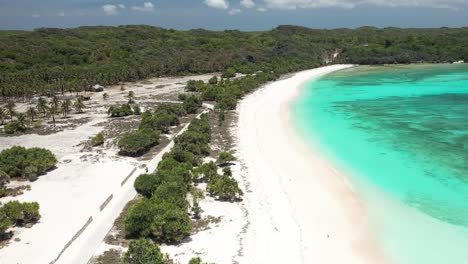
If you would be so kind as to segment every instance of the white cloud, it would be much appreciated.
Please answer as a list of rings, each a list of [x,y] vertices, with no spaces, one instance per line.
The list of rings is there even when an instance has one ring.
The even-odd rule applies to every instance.
[[[153,12],[155,8],[154,4],[151,2],[144,2],[143,6],[133,6],[132,9],[135,10],[145,12]]]
[[[262,12],[266,12],[267,10],[267,9],[263,7],[259,7],[258,9],[257,7],[257,11]]]
[[[123,4],[119,4],[118,7],[122,9],[125,9],[127,7]]]
[[[232,9],[228,11],[230,12],[227,12],[231,15],[236,15],[242,13],[242,10],[235,8]]]
[[[211,7],[219,9],[223,9],[225,10],[229,8],[229,2],[228,4],[227,0],[205,0],[205,4]]]
[[[467,3],[467,0],[410,0],[412,1],[404,0],[262,0],[268,8],[283,9],[313,8],[328,7],[353,8],[358,6],[367,5],[386,7],[419,7],[442,8],[458,9],[463,4]]]
[[[62,10],[62,12],[57,13],[57,16],[62,17],[66,16],[65,15],[65,14]]]
[[[32,18],[38,18],[41,16],[38,14],[34,14],[33,13]]]
[[[107,14],[105,15],[117,15],[119,13],[116,5],[108,4],[102,6],[103,11]]]
[[[253,8],[255,6],[255,2],[254,4],[253,0],[242,0],[240,3],[240,5],[246,8]]]

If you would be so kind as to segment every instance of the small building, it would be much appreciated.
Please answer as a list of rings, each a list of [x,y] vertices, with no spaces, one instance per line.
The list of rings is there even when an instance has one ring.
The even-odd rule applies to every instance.
[[[84,99],[83,100],[87,101],[92,99],[91,98],[92,94],[90,93],[84,93],[80,96]]]
[[[104,90],[104,86],[98,84],[94,84],[96,85],[92,86],[91,91],[94,92],[103,92]]]

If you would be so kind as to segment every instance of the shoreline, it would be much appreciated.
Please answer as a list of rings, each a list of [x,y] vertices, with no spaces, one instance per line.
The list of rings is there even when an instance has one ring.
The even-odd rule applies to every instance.
[[[369,230],[365,211],[349,183],[316,149],[312,148],[302,140],[292,126],[290,118],[290,102],[299,95],[304,83],[328,73],[354,66],[352,65],[333,65],[300,72],[286,79],[271,83],[245,98],[240,105],[239,125],[237,129],[238,147],[238,154],[246,169],[247,184],[253,192],[247,191],[244,198],[249,214],[248,218],[249,226],[241,241],[243,250],[238,263],[386,263]]]

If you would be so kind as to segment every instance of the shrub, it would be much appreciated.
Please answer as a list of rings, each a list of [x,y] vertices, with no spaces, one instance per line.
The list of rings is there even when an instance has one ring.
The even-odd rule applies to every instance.
[[[202,264],[202,261],[200,257],[194,257],[196,258],[192,258],[189,262],[188,264]]]
[[[221,200],[230,201],[237,199],[241,196],[243,195],[243,194],[242,190],[238,187],[238,183],[235,179],[228,176],[222,176],[217,179],[210,182],[207,187],[208,192],[213,196],[216,197]]]
[[[179,182],[173,182],[166,182],[159,185],[154,193],[153,198],[155,202],[160,203],[169,203],[178,207],[182,208],[186,210],[188,206],[188,203],[186,199],[187,188]]]
[[[231,78],[236,76],[236,72],[234,68],[229,68],[224,72],[223,73],[221,77],[224,78]]]
[[[134,183],[134,186],[137,192],[142,195],[148,198],[150,198],[153,194],[153,193],[159,185],[161,181],[157,178],[155,174],[143,174],[138,176]]]
[[[118,146],[120,149],[120,153],[124,155],[137,156],[141,155],[155,145],[159,144],[159,138],[160,134],[158,131],[154,131],[149,129],[143,129],[126,133],[122,136],[118,142]]]
[[[182,240],[189,235],[192,229],[191,221],[186,209],[177,206],[169,203],[157,203],[153,200],[143,198],[131,207],[125,219],[125,230],[127,235],[133,237],[152,237],[159,241],[166,242],[177,242]]]
[[[0,209],[0,215],[6,216],[10,219],[11,223],[16,225],[21,226],[28,224],[35,223],[40,219],[39,206],[38,202],[32,202],[30,203],[26,202],[22,203],[17,201],[11,201],[3,205]]]
[[[168,264],[172,263],[168,256],[163,254],[158,246],[154,242],[149,239],[142,238],[134,241],[130,242],[128,250],[125,254],[124,261],[125,264]]]
[[[145,128],[154,130],[158,130],[164,133],[169,133],[169,127],[179,125],[179,120],[177,115],[164,109],[160,109],[153,114],[147,111],[142,116],[142,120],[139,126],[139,129],[145,129]]]
[[[157,218],[153,230],[153,234],[152,234],[155,238],[164,242],[178,242],[189,236],[192,230],[192,224],[189,216],[186,209],[167,203],[158,204],[157,209]]]
[[[202,106],[202,101],[198,96],[192,95],[193,96],[188,96],[184,99],[183,104],[182,104],[185,110],[188,114],[193,114],[197,113],[198,109]]]
[[[134,113],[130,105],[128,104],[123,104],[119,107],[111,106],[108,111],[108,114],[112,117],[122,117],[127,116],[135,114]]]
[[[125,227],[125,232],[127,236],[132,237],[149,237],[151,234],[151,228],[156,217],[155,212],[154,205],[149,199],[143,198],[130,207],[124,221]]]
[[[136,115],[141,115],[141,109],[138,105],[134,105],[133,108],[133,113]]]
[[[185,90],[189,92],[196,92],[203,88],[205,85],[205,83],[203,81],[199,80],[198,81],[194,80],[189,80],[186,85]]]
[[[5,125],[4,128],[4,132],[8,134],[13,134],[17,132],[25,132],[27,129],[27,127],[23,124],[17,121],[11,121]]]
[[[229,163],[236,160],[236,158],[229,152],[222,151],[224,152],[220,152],[218,156],[217,163],[221,166],[227,165]]]
[[[213,76],[213,77],[209,79],[209,84],[214,85],[218,83],[218,79],[217,76]]]
[[[104,134],[101,132],[97,134],[91,139],[91,144],[94,148],[94,146],[98,146],[104,144],[105,138],[104,139]]]
[[[218,167],[217,166],[214,162],[208,162],[210,163],[205,163],[201,165],[193,170],[193,175],[194,182],[209,182],[215,179],[219,176],[217,172]]]
[[[5,186],[9,181],[10,183],[10,176],[5,172],[1,170],[0,171],[0,189],[6,188],[5,187]]]
[[[49,150],[41,148],[33,148],[27,149],[23,147],[19,146],[15,146],[11,148],[3,150],[0,154],[0,170],[1,170],[11,177],[30,177],[34,178],[44,174],[51,169],[56,165],[57,161],[56,157]]]
[[[0,197],[3,197],[5,194],[5,187],[8,182],[9,182],[10,178],[8,174],[1,170],[0,171]]]

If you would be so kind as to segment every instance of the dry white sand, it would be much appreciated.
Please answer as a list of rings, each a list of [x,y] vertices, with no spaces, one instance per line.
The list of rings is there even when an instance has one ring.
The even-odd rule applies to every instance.
[[[365,212],[346,180],[333,168],[332,164],[322,158],[319,153],[306,146],[292,129],[289,120],[289,104],[294,97],[298,96],[302,83],[330,72],[350,67],[350,65],[334,65],[297,73],[289,78],[272,83],[244,99],[241,104],[238,131],[238,153],[246,168],[245,177],[247,190],[244,198],[248,213],[248,222],[246,231],[241,237],[241,255],[235,260],[239,263],[316,263],[325,264],[382,263],[383,260],[367,228]]]

